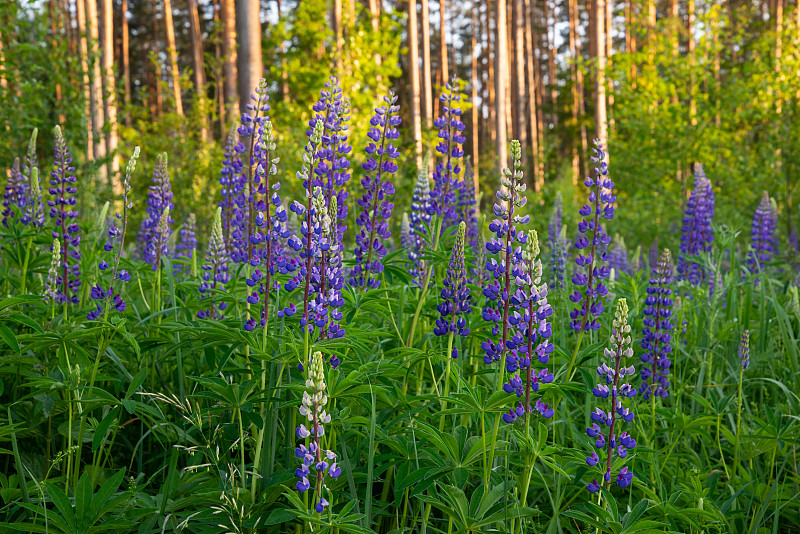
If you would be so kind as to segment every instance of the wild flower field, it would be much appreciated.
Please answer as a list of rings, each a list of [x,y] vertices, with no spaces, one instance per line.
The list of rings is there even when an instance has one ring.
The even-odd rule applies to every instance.
[[[766,191],[746,233],[715,217],[715,189],[697,161],[675,251],[644,243],[630,253],[615,235],[615,212],[637,208],[617,201],[613,162],[598,139],[591,153],[593,172],[580,186],[577,211],[559,199],[545,207],[526,188],[520,143],[510,142],[508,168],[495,178],[497,198],[477,203],[472,172],[461,148],[466,136],[457,81],[441,94],[438,141],[414,177],[398,172],[400,117],[395,95],[381,97],[369,125],[350,123],[348,98],[333,77],[322,90],[307,128],[302,168],[279,170],[272,119],[263,79],[227,146],[219,176],[222,193],[213,221],[201,221],[208,235],[199,235],[196,218],[173,203],[169,154],[156,154],[151,178],[136,163],[149,149],[129,146],[122,190],[97,213],[80,210],[81,175],[74,169],[65,131],[35,132],[7,176],[0,233],[0,403],[0,497],[3,532],[422,532],[784,533],[800,531],[797,452],[800,379],[799,252],[791,246],[780,247],[776,208]],[[395,185],[416,182],[411,205],[394,205]],[[296,175],[295,199],[284,195],[277,178]],[[150,182],[148,198],[133,198],[131,183]],[[350,146],[348,138],[356,128],[366,133],[367,146]],[[544,209],[550,216],[548,227],[535,228],[530,220]],[[41,137],[53,135],[53,154],[43,154]],[[364,165],[352,165],[354,151],[364,150]]]

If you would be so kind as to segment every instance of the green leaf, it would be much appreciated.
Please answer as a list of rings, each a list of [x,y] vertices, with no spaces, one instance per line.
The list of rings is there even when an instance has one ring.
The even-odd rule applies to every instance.
[[[14,352],[19,353],[20,351],[20,347],[18,342],[13,332],[4,324],[0,323],[0,336],[10,347]]]

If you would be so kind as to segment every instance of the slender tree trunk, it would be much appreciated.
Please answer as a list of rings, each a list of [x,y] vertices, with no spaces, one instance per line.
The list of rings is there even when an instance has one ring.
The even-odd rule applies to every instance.
[[[475,189],[476,199],[480,191],[479,171],[479,155],[480,149],[479,130],[478,83],[479,77],[478,72],[480,60],[477,45],[478,20],[479,0],[473,0],[471,17],[472,15],[471,50],[472,65],[471,72],[471,83],[472,123],[471,127],[472,133],[473,180]]]
[[[421,0],[422,14],[421,12],[422,28],[423,80],[424,88],[424,115],[426,128],[432,128],[434,110],[433,105],[433,92],[432,85],[433,81],[431,65],[430,38],[430,20],[428,0]]]
[[[99,41],[98,17],[96,0],[86,0],[86,16],[89,29],[89,35],[90,57],[92,68],[91,93],[91,110],[93,122],[94,155],[96,160],[104,160],[107,153],[104,131],[105,127],[105,112],[103,102],[102,86],[103,78],[101,73]],[[97,169],[104,183],[110,184],[105,164]]]
[[[610,70],[613,52],[613,11],[614,5],[613,0],[606,0],[605,36],[606,40],[605,44],[607,61],[605,71],[606,71],[607,89],[608,123],[608,136],[612,135],[614,127],[613,111],[614,99],[613,83],[609,81],[607,74]]]
[[[286,67],[285,50],[285,44],[282,40],[280,47],[281,55],[281,71],[282,93],[284,102],[289,102],[289,96],[288,71]],[[355,7],[352,0],[349,3],[350,19],[348,24],[353,25],[355,22]],[[277,0],[278,19],[281,20],[282,14],[281,0]]]
[[[496,110],[496,143],[497,159],[500,169],[508,167],[506,111],[507,107],[506,99],[508,59],[507,42],[507,29],[506,4],[505,0],[495,0],[496,40],[496,71],[495,76],[496,86],[495,90]]]
[[[579,64],[582,55],[578,32],[579,19],[577,9],[577,0],[568,0],[569,36],[569,44],[571,60],[573,105],[572,106],[572,118],[580,133],[580,155],[577,148],[573,144],[573,156],[572,160],[573,172],[573,181],[576,185],[581,181],[579,177],[587,172],[585,161],[588,151],[588,137],[584,120],[585,113],[583,72]]]
[[[636,33],[634,26],[637,20],[636,13],[636,4],[633,0],[629,0],[626,2],[625,15],[625,38],[626,52],[632,54],[637,52]],[[631,86],[635,89],[635,79],[637,75],[637,71],[636,62],[632,60],[630,68]]]
[[[175,105],[175,111],[180,116],[184,115],[182,99],[181,87],[174,28],[172,6],[171,0],[162,0],[164,9],[164,17],[167,51],[170,62],[170,74],[172,83],[173,97]]]
[[[507,60],[505,67],[505,121],[507,132],[507,140],[512,139],[516,139],[516,135],[513,131],[515,126],[514,115],[514,109],[515,91],[512,91],[513,81],[510,73],[515,73],[514,62],[515,58],[513,46],[514,44],[514,34],[513,21],[508,21],[509,11],[513,14],[513,0],[503,0],[505,3],[506,23],[505,27],[506,41],[506,52],[505,56]]]
[[[0,31],[0,89],[4,90],[4,91],[8,89],[8,81],[6,77],[5,58],[4,54],[3,41],[4,35],[2,31]]]
[[[371,18],[371,22],[373,33],[376,37],[380,35],[380,6],[378,0],[369,0],[369,7]],[[380,54],[376,53],[373,57],[376,66],[380,66],[382,60]]]
[[[486,26],[485,30],[487,37],[487,49],[486,53],[488,82],[487,87],[487,93],[488,117],[491,127],[489,128],[492,144],[496,144],[497,140],[496,121],[497,108],[496,95],[496,78],[495,69],[497,53],[493,37],[496,35],[492,28],[492,15],[493,11],[492,0],[489,0],[486,5]]]
[[[445,84],[450,82],[450,71],[448,61],[447,39],[446,6],[446,0],[439,0],[440,8],[440,67],[442,71],[442,78]]]
[[[127,17],[128,9],[128,0],[121,0],[121,29],[120,60],[122,70],[124,91],[123,98],[123,102],[125,110],[125,125],[131,127],[131,117],[130,113],[131,99],[131,77],[130,66],[129,43],[129,26]]]
[[[88,161],[94,160],[94,132],[92,114],[92,98],[89,71],[86,14],[84,0],[76,0],[76,15],[80,57],[81,75],[82,88],[84,93],[87,142],[86,152]]]
[[[557,97],[557,72],[556,61],[557,51],[555,47],[555,31],[556,25],[555,16],[555,12],[550,10],[550,0],[543,0],[544,10],[545,30],[542,35],[545,39],[546,48],[548,55],[548,76],[549,96],[549,103],[552,109],[555,109]],[[557,125],[557,113],[551,113],[551,124]],[[553,28],[553,35],[551,38],[550,31]],[[554,18],[551,23],[551,13]]]
[[[238,65],[239,99],[240,111],[245,111],[250,95],[263,75],[263,65],[261,51],[260,0],[236,0],[236,15],[238,38]]]
[[[528,141],[527,137],[526,108],[525,48],[524,46],[525,14],[523,10],[523,0],[514,0],[513,7],[514,26],[515,38],[515,63],[516,112],[514,116],[516,124],[515,129],[523,151],[523,159],[527,164]]]
[[[526,18],[525,23],[526,28],[525,35],[525,51],[527,68],[526,72],[528,112],[528,121],[530,125],[531,141],[531,151],[533,158],[533,189],[537,192],[541,190],[543,183],[541,144],[539,139],[540,131],[537,118],[537,92],[535,60],[534,38],[533,34],[534,30],[532,4],[531,0],[524,0],[524,9]]]
[[[594,27],[596,32],[595,38],[597,54],[596,75],[595,83],[596,87],[595,118],[596,116],[596,137],[600,139],[606,145],[608,141],[606,99],[605,76],[606,59],[605,46],[604,24],[605,12],[605,0],[596,0],[595,7],[595,15],[596,15]]]
[[[414,135],[417,170],[422,168],[422,133],[420,111],[421,103],[419,61],[416,0],[408,0],[408,29],[409,67],[411,79],[411,93],[410,97],[411,107],[411,119]]]
[[[695,74],[696,60],[696,44],[694,35],[695,17],[695,0],[687,0],[687,15],[688,51],[690,66],[689,108],[689,122],[692,127],[697,126],[696,93],[696,78]]]
[[[57,46],[58,25],[57,22],[58,12],[57,14],[58,7],[56,4],[56,0],[49,0],[48,5],[48,15],[50,20],[51,44],[52,50],[54,54]],[[61,82],[57,81],[55,85],[55,94],[58,112],[58,121],[62,126],[66,120],[63,110],[63,98]]]
[[[223,72],[222,38],[224,37],[224,29],[221,22],[221,6],[219,0],[212,0],[212,5],[214,14],[215,42],[215,67],[214,71],[215,91],[215,100],[217,108],[219,127],[219,135],[221,139],[225,134],[224,130],[226,121],[225,104],[225,98],[223,82],[224,77]],[[280,13],[280,1],[278,7]]]
[[[205,71],[202,40],[199,14],[197,0],[187,0],[187,10],[190,26],[190,36],[192,52],[193,68],[193,83],[195,91],[195,106],[200,106],[205,114],[204,104],[206,99],[205,86]],[[208,128],[204,119],[200,122],[200,137],[203,142],[208,141]]]
[[[121,184],[118,179],[119,163],[119,157],[117,153],[118,137],[117,129],[116,82],[114,71],[114,45],[113,22],[113,5],[112,0],[102,0],[103,27],[102,50],[103,73],[105,90],[105,107],[107,126],[106,134],[107,152],[110,157],[108,164],[109,181],[116,196],[122,192]]]
[[[237,68],[236,31],[236,20],[234,0],[220,0],[222,25],[223,25],[222,45],[224,84],[224,96],[226,108],[226,116],[224,120],[226,125],[234,120],[238,114]],[[227,130],[225,126],[222,130],[223,134]]]

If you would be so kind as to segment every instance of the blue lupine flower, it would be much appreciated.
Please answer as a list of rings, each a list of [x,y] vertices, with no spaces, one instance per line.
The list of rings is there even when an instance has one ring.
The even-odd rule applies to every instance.
[[[12,166],[9,170],[7,181],[5,186],[3,199],[2,224],[8,228],[9,222],[14,216],[16,212],[24,208],[27,201],[27,196],[28,190],[27,183],[20,170],[20,163],[19,158],[15,158]]]
[[[169,225],[174,222],[169,216],[166,221],[166,226],[160,225],[163,212],[168,209],[174,211],[173,196],[170,184],[170,179],[167,166],[168,158],[166,153],[161,153],[157,158],[153,173],[152,184],[149,188],[145,218],[141,224],[138,237],[140,252],[145,262],[153,266],[153,270],[157,270],[160,266],[160,257],[168,256],[169,230]],[[162,236],[161,231],[167,232]]]
[[[468,250],[476,251],[478,246],[479,229],[476,205],[474,173],[468,156],[465,161],[464,173],[464,177],[460,184],[458,192],[457,204],[459,209],[459,218],[466,223],[466,242],[468,246]],[[477,266],[483,267],[482,263],[476,263]]]
[[[486,267],[493,279],[483,288],[483,293],[487,300],[482,315],[484,320],[493,323],[490,337],[481,345],[485,353],[484,360],[486,364],[501,361],[500,377],[505,372],[506,360],[509,354],[515,357],[522,340],[514,333],[520,325],[518,318],[512,318],[511,311],[512,299],[517,291],[517,286],[524,285],[524,281],[520,278],[524,273],[522,246],[527,242],[527,235],[518,227],[529,222],[529,216],[522,216],[516,211],[526,205],[526,199],[523,195],[526,188],[523,179],[520,142],[515,140],[510,144],[514,170],[504,169],[501,179],[501,187],[496,194],[499,201],[493,207],[496,218],[488,227],[495,235],[486,244],[486,249],[489,254]]]
[[[381,282],[379,277],[383,270],[381,260],[387,252],[382,240],[388,239],[391,234],[389,230],[388,221],[394,205],[388,198],[394,193],[394,187],[389,180],[398,167],[393,161],[400,155],[392,142],[400,137],[397,128],[401,122],[396,94],[391,93],[388,97],[383,98],[385,104],[375,109],[375,114],[371,120],[371,127],[367,135],[371,140],[365,149],[369,159],[362,165],[366,175],[361,182],[365,194],[356,202],[362,210],[356,220],[360,230],[356,237],[355,259],[356,263],[350,274],[350,283],[357,287],[379,288]]]
[[[191,263],[197,247],[196,228],[196,219],[194,213],[190,213],[186,218],[179,234],[175,252],[175,257]],[[186,269],[175,265],[174,270],[176,273]]]
[[[52,233],[53,238],[60,240],[62,262],[57,283],[59,287],[55,300],[60,303],[78,303],[77,293],[81,284],[79,267],[81,258],[79,225],[75,221],[78,214],[74,207],[77,201],[76,177],[72,174],[76,169],[71,165],[72,159],[59,125],[54,130],[54,167],[50,174],[51,178],[49,192],[53,199],[47,201],[50,218],[56,223]]]
[[[548,246],[550,250],[549,267],[551,284],[554,289],[561,289],[564,285],[564,278],[566,270],[566,259],[568,243],[565,237],[565,230],[563,227],[563,199],[561,193],[557,191],[554,201],[553,210],[548,225]]]
[[[595,179],[587,177],[584,183],[589,191],[588,202],[578,211],[584,219],[578,225],[579,237],[575,240],[574,247],[580,251],[575,261],[578,267],[586,271],[574,274],[572,281],[576,288],[569,298],[576,306],[570,313],[572,329],[578,331],[599,330],[600,324],[597,319],[604,311],[603,299],[608,291],[603,282],[610,275],[610,267],[602,263],[607,259],[604,251],[611,240],[603,226],[602,219],[611,220],[614,215],[614,203],[616,199],[612,192],[614,184],[608,177],[608,169],[602,144],[595,138],[592,159],[595,165]]]
[[[229,250],[237,214],[236,200],[243,186],[242,175],[243,164],[240,156],[236,149],[237,143],[237,127],[233,126],[229,133],[224,150],[223,166],[220,175],[222,199],[218,206],[222,209],[222,224],[225,248]]]
[[[410,272],[414,277],[417,285],[422,287],[425,270],[421,257],[428,232],[431,219],[430,210],[430,187],[428,175],[428,169],[430,154],[426,153],[423,159],[422,167],[419,171],[415,187],[412,195],[411,210],[409,218],[409,241],[407,247],[409,259],[412,263]]]
[[[707,280],[709,275],[698,262],[701,254],[708,253],[712,250],[713,230],[711,224],[714,214],[715,200],[713,190],[710,182],[705,175],[701,164],[696,164],[694,171],[694,188],[687,203],[681,229],[680,250],[677,271],[679,280],[688,280],[691,284],[696,286]]]
[[[618,433],[622,424],[633,422],[634,414],[623,405],[623,399],[635,397],[638,391],[625,382],[625,376],[632,376],[635,372],[634,365],[625,367],[624,360],[633,356],[630,333],[631,328],[628,324],[628,307],[625,299],[618,299],[612,328],[611,347],[604,350],[604,356],[611,362],[611,367],[604,362],[596,368],[601,381],[593,391],[594,396],[603,400],[610,399],[610,409],[609,413],[598,407],[589,415],[593,425],[586,430],[588,438],[595,440],[595,447],[601,450],[606,457],[605,465],[602,464],[604,485],[609,485],[612,475],[611,471],[613,458],[615,453],[621,458],[625,458],[629,449],[636,447],[636,441],[625,432]],[[630,485],[632,475],[628,472],[627,467],[623,467],[617,477],[617,483],[622,489]],[[586,459],[587,465],[593,467],[598,465],[600,457],[593,451]],[[588,490],[593,493],[598,491],[601,484],[594,480],[588,486]]]
[[[461,100],[458,78],[454,78],[451,82],[445,85],[445,92],[439,97],[442,105],[443,115],[434,121],[434,125],[440,130],[438,136],[440,140],[436,147],[436,151],[441,155],[441,160],[437,164],[433,175],[434,181],[434,188],[430,193],[430,203],[428,207],[428,214],[438,216],[444,230],[458,223],[456,196],[461,187],[460,180],[461,169],[457,161],[463,157],[464,153],[460,146],[467,140],[462,134],[465,127],[464,123],[460,119],[462,111],[457,103]]]
[[[768,193],[765,191],[754,215],[751,228],[751,233],[752,241],[751,246],[752,250],[748,254],[747,264],[752,272],[760,272],[765,264],[769,262],[777,251],[777,238],[775,234],[777,223],[777,212],[771,202]]]
[[[608,254],[608,265],[615,273],[617,277],[621,274],[630,274],[631,270],[629,265],[627,248],[623,240],[619,235],[615,235],[612,245]]]
[[[433,331],[435,335],[442,336],[454,333],[464,337],[469,336],[469,329],[466,322],[467,317],[471,311],[470,298],[470,290],[467,285],[465,262],[465,244],[466,224],[462,221],[459,225],[453,250],[440,295],[440,302],[437,307],[440,316],[436,321],[436,325]],[[453,357],[458,354],[454,350]]]
[[[673,326],[671,321],[673,301],[671,297],[672,293],[670,286],[672,274],[671,256],[668,249],[664,249],[648,285],[645,303],[642,348],[644,352],[640,359],[643,364],[640,372],[642,380],[640,390],[645,400],[652,395],[664,398],[668,397],[671,345],[671,333]]]
[[[23,221],[26,224],[30,223],[35,227],[42,227],[45,223],[45,217],[43,205],[43,197],[42,193],[38,167],[33,167],[31,171],[30,182],[30,188],[27,202],[23,210],[24,214]]]

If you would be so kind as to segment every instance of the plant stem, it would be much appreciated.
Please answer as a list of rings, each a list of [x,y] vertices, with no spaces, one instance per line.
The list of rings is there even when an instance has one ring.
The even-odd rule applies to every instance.
[[[737,409],[736,432],[734,455],[734,461],[732,473],[732,480],[738,476],[738,468],[740,461],[739,457],[740,443],[740,429],[742,405],[742,394],[743,374],[744,368],[740,367],[738,386],[738,402]]]

